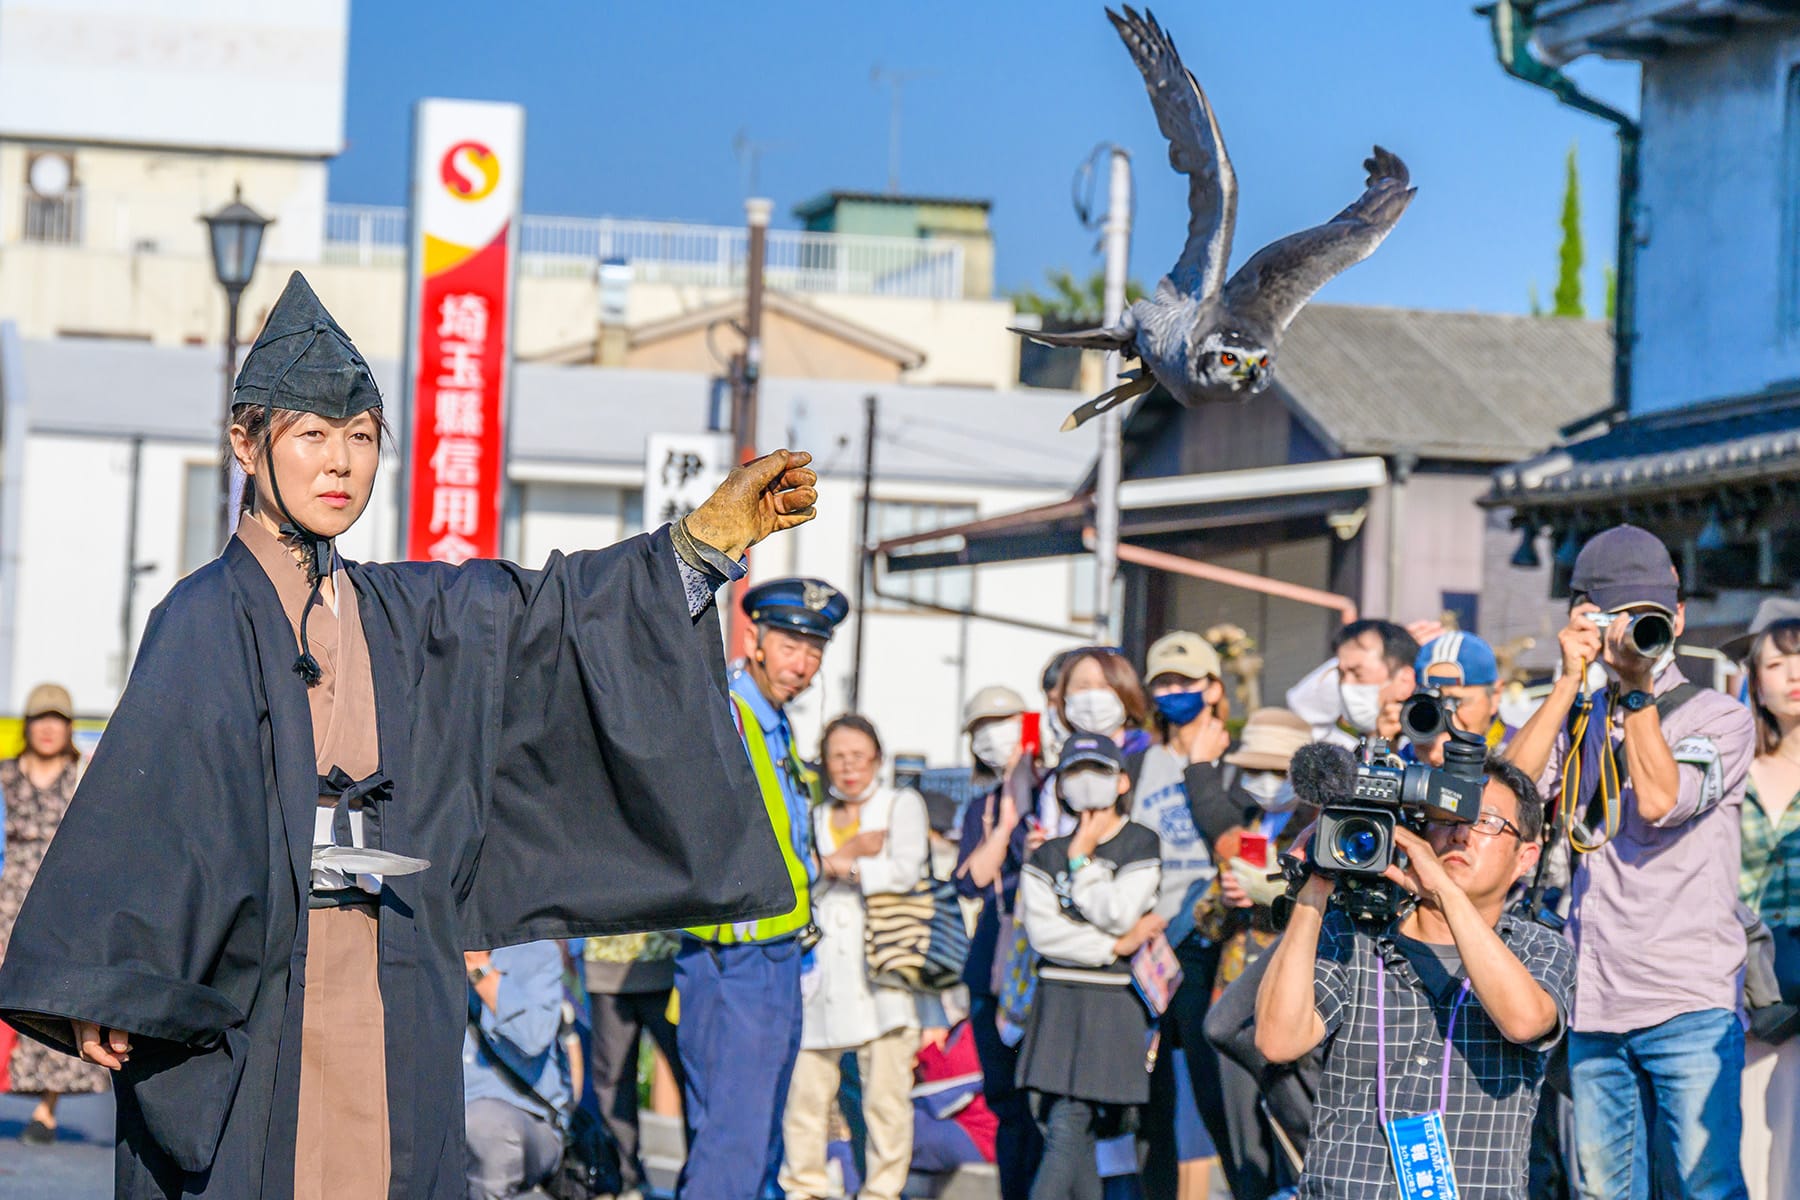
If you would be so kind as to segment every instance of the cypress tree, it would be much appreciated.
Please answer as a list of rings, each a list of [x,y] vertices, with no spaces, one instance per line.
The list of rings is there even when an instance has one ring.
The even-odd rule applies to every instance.
[[[1561,220],[1562,240],[1559,252],[1559,277],[1553,296],[1552,316],[1584,318],[1585,311],[1582,301],[1581,271],[1585,257],[1580,222],[1580,198],[1576,147],[1572,143],[1566,159],[1566,181]]]

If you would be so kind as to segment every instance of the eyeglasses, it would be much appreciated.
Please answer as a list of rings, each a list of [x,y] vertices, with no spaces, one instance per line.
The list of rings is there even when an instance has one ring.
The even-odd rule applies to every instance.
[[[825,760],[827,764],[834,766],[856,767],[865,766],[879,761],[879,755],[866,752],[857,753],[840,753],[828,755]]]
[[[1506,831],[1523,841],[1523,831],[1513,823],[1497,813],[1484,811],[1469,827],[1475,831],[1487,836],[1496,837]],[[1447,831],[1455,828],[1463,823],[1444,820],[1432,820],[1427,822],[1428,828],[1437,831]]]

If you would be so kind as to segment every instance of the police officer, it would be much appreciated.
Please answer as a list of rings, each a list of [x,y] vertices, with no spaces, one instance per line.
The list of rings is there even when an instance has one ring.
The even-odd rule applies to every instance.
[[[848,600],[836,589],[817,579],[785,578],[749,588],[741,603],[755,630],[755,646],[730,682],[735,714],[798,900],[793,910],[775,918],[688,930],[675,964],[679,1014],[677,1043],[684,1070],[688,1153],[676,1193],[687,1200],[748,1200],[781,1195],[776,1180],[781,1159],[780,1126],[802,1029],[801,972],[811,932],[809,877],[813,862],[810,809],[818,797],[819,779],[801,760],[784,707],[812,684],[831,636],[848,613]]]

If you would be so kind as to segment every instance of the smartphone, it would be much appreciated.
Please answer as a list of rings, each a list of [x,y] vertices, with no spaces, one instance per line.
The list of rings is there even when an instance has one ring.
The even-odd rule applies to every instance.
[[[1269,868],[1268,858],[1269,840],[1266,835],[1246,833],[1240,836],[1238,857],[1254,867],[1265,870]]]
[[[1028,711],[1021,714],[1021,760],[1027,762],[1036,762],[1040,756],[1042,747],[1041,724],[1041,713],[1034,711]]]

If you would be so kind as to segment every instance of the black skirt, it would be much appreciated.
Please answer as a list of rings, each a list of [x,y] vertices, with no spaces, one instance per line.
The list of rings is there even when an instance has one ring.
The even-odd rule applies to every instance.
[[[1150,1075],[1146,1065],[1151,1024],[1148,1010],[1129,982],[1121,986],[1039,979],[1020,1054],[1018,1085],[1043,1094],[1072,1097],[1098,1103],[1141,1105],[1149,1100]]]

